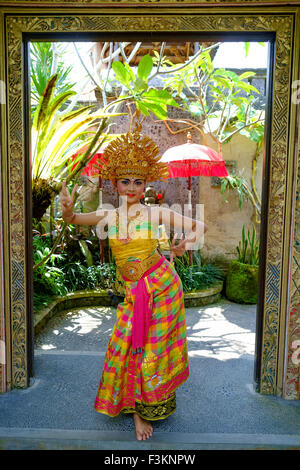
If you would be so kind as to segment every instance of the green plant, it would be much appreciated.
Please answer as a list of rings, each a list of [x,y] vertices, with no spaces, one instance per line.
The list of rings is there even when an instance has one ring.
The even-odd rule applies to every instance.
[[[91,112],[93,106],[87,106],[68,112],[61,111],[62,107],[69,98],[77,94],[73,91],[68,91],[61,93],[55,93],[59,75],[55,74],[48,81],[38,105],[33,115],[32,132],[32,182],[33,204],[33,217],[39,220],[43,215],[53,199],[61,189],[61,179],[66,177],[67,183],[78,178],[84,167],[88,164],[104,141],[114,138],[103,131],[107,128],[107,119],[125,114],[115,113],[111,114],[106,111]],[[96,125],[98,127],[97,131],[93,130]]]
[[[255,76],[255,72],[247,71],[239,75],[232,71],[223,68],[215,69],[210,55],[210,49],[216,48],[221,43],[217,43],[201,52],[197,58],[189,61],[186,65],[179,67],[166,60],[160,61],[166,66],[162,76],[165,87],[170,90],[174,97],[190,114],[192,119],[169,120],[179,124],[185,123],[187,127],[173,131],[165,120],[167,128],[173,135],[193,128],[199,131],[202,137],[204,145],[206,145],[206,134],[210,136],[217,145],[220,153],[222,145],[228,143],[234,135],[238,133],[244,135],[256,143],[256,151],[252,161],[252,175],[250,186],[242,175],[230,176],[221,179],[221,191],[223,195],[228,188],[237,191],[240,209],[245,198],[249,198],[254,208],[255,220],[258,224],[261,211],[261,200],[256,189],[255,178],[257,159],[262,149],[264,138],[264,110],[259,111],[255,109],[254,104],[256,100],[255,95],[260,93],[248,80]],[[245,43],[246,55],[250,44]],[[155,60],[160,60],[157,52]]]
[[[224,275],[221,269],[218,267],[209,263],[207,264],[201,265],[201,258],[199,252],[193,254],[193,262],[192,266],[189,266],[189,259],[188,252],[185,252],[183,256],[174,258],[174,262],[175,268],[182,282],[184,292],[192,292],[198,290],[204,289],[224,280]]]
[[[237,247],[238,259],[230,262],[229,268],[226,277],[226,285],[225,292],[228,299],[238,303],[248,303],[253,304],[257,303],[258,293],[259,263],[259,242],[256,238],[256,231],[254,226],[252,230],[252,234],[250,234],[250,229],[245,236],[245,225],[243,225],[242,234],[242,241],[239,242],[239,246]]]
[[[88,267],[94,266],[93,265],[93,259],[92,254],[88,247],[89,242],[90,244],[89,240],[78,240],[79,245],[82,252],[85,257]]]
[[[226,277],[226,288],[225,286],[226,297],[230,300],[234,302],[241,303],[248,303],[253,304],[257,303],[258,293],[258,280],[259,268],[255,265],[245,264],[236,260],[231,260],[228,271]]]
[[[87,272],[88,268],[79,261],[76,261],[71,263],[67,263],[64,268],[65,278],[65,285],[68,291],[69,292],[73,292],[77,290],[84,290],[87,286]]]
[[[104,263],[101,265],[89,266],[88,268],[78,261],[66,264],[64,268],[65,278],[65,285],[69,293],[78,290],[90,289],[99,288],[105,289],[112,288],[115,278],[116,266],[110,263]]]
[[[153,59],[148,53],[140,61],[135,75],[134,71],[127,62],[123,63],[119,61],[113,62],[112,67],[118,82],[121,83],[128,93],[128,98],[134,100],[137,108],[143,115],[148,116],[150,111],[151,112],[160,119],[167,119],[167,106],[179,106],[170,93],[166,90],[158,90],[149,86],[150,75],[153,68]],[[120,99],[124,99],[121,96]]]
[[[43,291],[43,289],[38,291],[36,286],[33,295],[33,308],[34,314],[43,308],[46,308],[54,299],[56,296],[53,294],[48,294]]]
[[[33,273],[34,299],[34,310],[36,311],[45,306],[56,296],[63,296],[70,292],[79,290],[99,288],[104,289],[110,289],[114,286],[116,271],[116,265],[113,263],[106,263],[98,265],[85,266],[81,261],[77,261],[71,260],[66,252],[55,253],[50,255],[51,243],[49,235],[45,236],[37,235],[33,236],[33,257],[34,263],[38,264],[43,258],[48,257],[46,262],[35,269]]]
[[[60,243],[56,246],[56,251],[60,251],[64,253],[69,264],[70,263],[78,261],[82,264],[87,267],[95,265],[99,262],[100,258],[99,247],[99,239],[92,228],[89,230],[84,230],[72,224],[68,224],[61,239]],[[58,217],[57,222],[57,232],[61,234],[61,228],[59,224],[62,220]],[[57,263],[59,267],[65,267],[65,260],[61,264]]]
[[[64,274],[63,270],[55,265],[59,259],[61,262],[64,258],[64,254],[53,254],[48,258],[47,262],[39,266],[33,272],[34,300],[35,309],[39,305],[43,304],[46,301],[53,296],[66,294],[67,290],[64,284]],[[43,239],[39,236],[35,236],[33,239],[33,259],[34,263],[38,263],[48,255],[50,250],[49,244],[49,240]]]
[[[33,238],[33,259],[35,263],[38,263],[42,258],[43,260],[44,256],[50,252],[50,247],[48,246],[49,242],[49,238],[45,237],[45,238],[40,237],[42,236],[36,236],[34,237]],[[60,253],[56,253],[51,255],[48,259],[48,268],[50,264],[53,268],[54,267],[57,260],[64,260],[65,256],[64,254]]]
[[[249,229],[246,238],[245,231],[245,227],[243,224],[242,235],[242,240],[236,248],[238,255],[238,261],[245,264],[254,265],[259,265],[259,240],[256,240],[256,230],[254,226],[253,227],[251,236]]]
[[[34,258],[41,256],[37,253],[43,251],[46,247],[51,248],[51,242],[49,234],[45,233],[43,234],[35,228],[33,231],[33,250]],[[42,228],[44,229],[46,228],[43,224]]]
[[[238,176],[234,175],[230,175],[227,177],[221,178],[221,194],[224,195],[226,190],[230,188],[235,190],[236,191],[238,195],[239,207],[241,209],[244,199],[248,197],[249,193],[246,188],[244,184],[244,179]],[[226,202],[228,202],[227,199]]]
[[[104,289],[111,289],[115,281],[116,271],[116,265],[111,263],[104,263],[98,265],[92,266],[88,268],[88,278],[87,280],[90,288],[98,287]]]
[[[264,140],[264,125],[257,123],[250,128],[243,129],[239,132],[244,135],[256,143],[256,149],[255,154],[252,160],[252,167],[251,184],[249,185],[245,178],[241,175],[230,175],[227,177],[221,178],[221,194],[225,194],[226,190],[232,189],[237,192],[239,201],[239,207],[241,208],[245,198],[249,198],[253,206],[254,210],[255,222],[260,223],[261,207],[261,199],[256,189],[255,177],[257,166],[257,160],[261,151],[262,151]]]
[[[70,180],[75,183],[85,165],[89,162],[105,139],[110,139],[108,135],[104,134],[107,118],[121,114],[111,114],[100,112],[90,113],[91,107],[85,107],[75,111],[64,113],[58,113],[59,109],[68,98],[75,93],[71,91],[61,93],[55,96],[55,89],[58,78],[55,74],[48,82],[38,106],[34,114],[32,129],[32,145],[33,149],[32,168],[32,192],[33,218],[40,221],[50,204],[61,189],[61,183],[56,180],[64,176],[68,184]],[[54,252],[62,237],[68,224],[63,224],[61,232],[55,241],[51,251],[44,259],[39,261],[39,265],[47,261],[49,255]],[[91,128],[97,123],[98,127],[96,132]],[[77,158],[71,158],[77,152]],[[84,153],[79,151],[85,148]],[[84,136],[85,141],[81,141]]]
[[[95,134],[93,128],[98,120],[104,120],[112,115],[102,112],[91,113],[92,106],[86,106],[71,112],[65,113],[57,113],[68,98],[77,93],[71,91],[55,94],[55,90],[57,85],[58,75],[53,75],[47,84],[33,117],[32,130],[32,147],[33,151],[32,164],[32,178],[34,182],[40,179],[55,178],[63,171],[68,170],[68,174],[74,171],[78,172],[78,168],[73,169],[79,158],[74,160],[70,158],[91,143]]]
[[[246,80],[254,76],[255,72],[245,72],[239,75],[232,71],[223,68],[215,69],[208,50],[203,50],[197,58],[179,69],[174,65],[168,64],[168,73],[166,78],[162,77],[166,89],[169,89],[183,107],[191,113],[195,126],[206,131],[219,146],[229,141],[235,133],[240,132],[246,128],[252,129],[258,123],[262,122],[262,112],[258,113],[253,106],[255,99],[254,93],[260,92]],[[248,96],[242,96],[241,92],[246,92]],[[176,73],[172,73],[172,69],[176,70]]]
[[[62,43],[40,42],[31,42],[30,47],[30,64],[31,86],[31,90],[32,110],[35,110],[50,78],[55,72],[58,76],[57,89],[57,93],[61,93],[69,91],[74,87],[75,83],[71,83],[69,79],[70,72],[72,71],[72,66],[65,67],[63,57],[65,53]]]

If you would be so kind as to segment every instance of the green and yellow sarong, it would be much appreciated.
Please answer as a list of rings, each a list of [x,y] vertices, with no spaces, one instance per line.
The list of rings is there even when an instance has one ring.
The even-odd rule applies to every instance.
[[[176,402],[175,391],[189,376],[188,352],[187,347],[184,299],[181,281],[174,267],[165,257],[163,262],[153,271],[145,277],[145,282],[151,303],[151,319],[144,351],[133,354],[132,347],[132,319],[137,281],[124,281],[125,299],[117,306],[117,317],[107,349],[101,378],[95,402],[95,410],[112,417],[117,416],[120,412],[127,413],[135,412],[145,419],[153,421],[166,418],[176,410]],[[157,249],[157,239],[143,237],[142,239],[134,238],[124,245],[121,241],[115,238],[110,238],[110,244],[118,266],[130,259],[145,259]],[[149,226],[141,224],[140,230],[148,230]]]

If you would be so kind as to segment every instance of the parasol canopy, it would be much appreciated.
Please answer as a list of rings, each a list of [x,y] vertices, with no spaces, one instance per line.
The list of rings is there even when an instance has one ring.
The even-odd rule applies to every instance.
[[[169,170],[169,178],[188,177],[188,211],[190,218],[192,215],[191,176],[211,176],[224,177],[228,176],[227,170],[221,152],[219,153],[213,149],[205,145],[196,144],[191,142],[191,134],[187,133],[187,143],[169,148],[163,155],[161,161],[168,164]],[[192,257],[190,249],[189,252],[189,264],[192,265]]]
[[[213,176],[224,177],[228,176],[224,161],[222,157],[222,154],[207,146],[198,144],[192,143],[190,139],[190,135],[188,135],[188,142],[182,145],[175,146],[168,149],[163,155],[161,161],[168,164],[170,172],[169,178],[196,176]]]

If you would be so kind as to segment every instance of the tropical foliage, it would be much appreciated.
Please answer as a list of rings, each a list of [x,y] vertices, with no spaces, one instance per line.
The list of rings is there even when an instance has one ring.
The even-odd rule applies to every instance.
[[[182,282],[184,292],[191,292],[199,290],[204,289],[215,284],[224,280],[224,275],[222,271],[219,267],[209,263],[201,265],[201,260],[200,251],[197,253],[193,253],[193,262],[191,266],[189,264],[189,257],[186,251],[183,256],[174,258],[174,262],[175,268]]]
[[[70,80],[71,67],[65,67],[63,59],[65,46],[60,43],[38,42],[31,42],[31,107],[33,111],[32,142],[32,178],[33,200],[33,217],[36,223],[40,221],[43,214],[60,189],[55,184],[57,180],[57,166],[68,158],[65,151],[66,145],[70,145],[70,151],[83,145],[84,133],[83,127],[77,128],[75,133],[67,135],[63,132],[63,128],[69,128],[70,120],[73,116],[66,112],[70,106],[69,101],[77,95],[72,89],[74,85]],[[81,117],[81,111],[78,112],[77,119],[72,119],[74,124],[78,124]],[[81,123],[87,128],[88,124],[82,115]],[[86,115],[89,109],[84,109],[85,113]],[[57,139],[59,128],[61,133]],[[72,112],[76,109],[72,105]],[[62,142],[66,144],[63,149]]]
[[[42,292],[47,297],[55,295],[64,295],[68,292],[64,284],[64,271],[57,265],[59,260],[63,260],[65,255],[56,253],[50,256],[47,262],[39,265],[37,269],[34,270],[34,293]],[[50,246],[42,237],[36,236],[33,239],[33,259],[35,264],[39,264],[50,252]]]
[[[153,67],[153,58],[147,53],[141,60],[137,68],[136,75],[132,69],[125,61],[124,65],[121,61],[113,62],[112,67],[115,73],[116,78],[126,89],[130,99],[134,100],[137,108],[140,112],[146,116],[151,112],[160,119],[167,119],[167,105],[178,107],[177,103],[172,96],[167,90],[159,90],[150,86],[149,82],[151,78],[151,74]]]
[[[252,161],[252,175],[250,185],[242,175],[231,175],[222,179],[221,188],[222,195],[227,190],[231,189],[235,190],[238,196],[240,209],[245,198],[249,199],[253,205],[255,216],[255,220],[258,224],[261,212],[261,199],[256,189],[255,179],[257,159],[262,149],[264,138],[264,111],[257,111],[254,106],[260,91],[249,82],[256,74],[252,71],[247,71],[239,75],[233,71],[222,68],[214,69],[210,53],[219,44],[215,44],[208,50],[203,50],[196,60],[191,61],[186,65],[180,68],[168,61],[161,61],[166,67],[162,76],[165,88],[170,90],[175,98],[190,115],[190,119],[171,120],[169,121],[184,123],[185,127],[175,133],[181,132],[193,128],[199,131],[206,146],[206,136],[210,136],[217,146],[219,151],[223,150],[222,145],[228,143],[234,135],[238,133],[247,137],[256,143],[256,151]],[[157,63],[160,59],[159,54],[155,53]],[[171,127],[166,122],[168,129],[172,132]]]
[[[245,72],[239,75],[232,71],[223,68],[215,69],[208,49],[201,52],[197,58],[181,68],[168,62],[168,74],[163,78],[165,89],[170,90],[172,94],[189,113],[194,121],[194,126],[209,135],[217,144],[221,145],[228,142],[235,133],[240,132],[244,129],[255,125],[262,122],[262,112],[257,112],[254,108],[255,95],[260,92],[247,80],[255,75],[255,72]]]
[[[242,234],[242,239],[239,244],[236,248],[238,255],[238,261],[245,264],[254,265],[258,266],[259,262],[259,240],[256,239],[256,231],[254,225],[252,229],[252,233],[250,236],[250,230],[248,230],[246,238],[245,231],[245,225],[243,225]]]
[[[255,154],[252,160],[252,172],[250,185],[243,176],[235,175],[230,175],[226,178],[222,178],[221,187],[221,192],[224,196],[228,190],[232,189],[238,194],[239,206],[241,208],[244,200],[248,198],[251,202],[254,210],[255,223],[260,223],[261,209],[261,198],[256,188],[255,178],[257,167],[257,160],[262,150],[264,141],[264,124],[258,123],[251,129],[244,129],[240,132],[256,143],[256,149]]]
[[[36,311],[48,304],[55,296],[63,296],[73,291],[88,289],[110,289],[114,286],[116,267],[114,263],[93,264],[89,266],[84,257],[76,260],[76,255],[70,256],[68,251],[61,250],[49,257],[51,246],[50,237],[38,235],[33,236],[33,253],[34,261],[38,267],[33,271],[34,299],[34,310]],[[41,264],[40,261],[45,259],[48,255],[47,261]]]
[[[57,86],[57,93],[63,93],[72,90],[75,84],[70,81],[70,74],[72,70],[71,66],[66,67],[63,60],[65,52],[63,45],[61,43],[41,42],[31,42],[30,47],[30,63],[31,85],[31,100],[32,110],[35,110],[45,89],[50,77],[56,74],[58,75]]]
[[[68,175],[69,179],[73,179],[93,156],[108,136],[103,132],[108,118],[120,115],[101,112],[91,112],[91,105],[66,113],[58,112],[63,105],[75,92],[71,91],[55,94],[58,75],[54,75],[48,82],[33,116],[32,131],[32,181],[33,203],[33,217],[40,219],[60,188],[57,184],[62,177]],[[100,120],[100,125],[96,133],[93,128]],[[88,147],[89,152],[80,153],[83,147]],[[78,157],[74,160],[72,156],[77,153]],[[75,164],[80,160],[80,164],[74,169]]]
[[[121,114],[116,112],[109,114],[108,109],[123,101],[134,101],[139,111],[146,115],[151,111],[158,117],[162,119],[167,116],[167,105],[178,106],[167,90],[157,90],[149,87],[148,78],[153,66],[153,59],[148,55],[141,60],[135,76],[129,65],[118,62],[114,62],[112,66],[118,80],[126,88],[128,93],[119,97],[113,102],[109,104],[102,110],[92,113],[90,105],[65,113],[61,112],[61,107],[76,93],[70,90],[59,93],[55,93],[59,75],[55,74],[47,83],[33,117],[32,132],[32,170],[33,192],[33,217],[40,219],[56,193],[60,190],[60,186],[55,186],[55,181],[67,172],[71,181],[91,159],[99,148],[109,137],[104,131],[108,120]],[[98,134],[92,129],[100,119],[100,125]],[[88,151],[83,154],[79,151],[88,145]],[[71,157],[75,154],[79,155],[74,162]],[[75,165],[79,160],[80,164],[74,169]]]

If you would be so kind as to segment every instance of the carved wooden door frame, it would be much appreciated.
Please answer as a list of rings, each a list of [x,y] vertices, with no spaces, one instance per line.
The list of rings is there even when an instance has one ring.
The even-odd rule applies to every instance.
[[[28,166],[26,162],[26,131],[24,73],[24,47],[26,36],[50,34],[55,38],[62,34],[89,34],[94,36],[125,32],[133,34],[151,32],[156,33],[191,34],[196,32],[245,34],[258,33],[269,33],[274,35],[275,44],[274,61],[271,65],[273,76],[273,94],[270,99],[269,162],[265,176],[267,191],[265,202],[265,239],[260,261],[262,266],[260,299],[261,317],[261,342],[257,341],[256,356],[262,358],[256,370],[257,389],[260,393],[278,395],[291,399],[299,399],[299,370],[292,361],[292,339],[299,339],[299,283],[297,253],[299,238],[296,229],[300,209],[296,205],[299,176],[296,124],[298,105],[294,103],[292,83],[299,78],[299,8],[292,7],[267,9],[229,7],[216,10],[192,7],[160,9],[151,7],[100,9],[87,6],[83,9],[69,7],[68,10],[30,7],[32,11],[1,9],[1,40],[3,51],[1,57],[0,78],[6,85],[6,106],[1,107],[1,136],[3,223],[3,245],[9,248],[2,252],[5,265],[3,301],[5,316],[6,363],[5,367],[7,390],[17,387],[26,388],[29,382],[29,363],[28,348],[30,340],[30,305],[28,279],[30,279],[28,255],[30,231],[28,194],[29,188]]]

